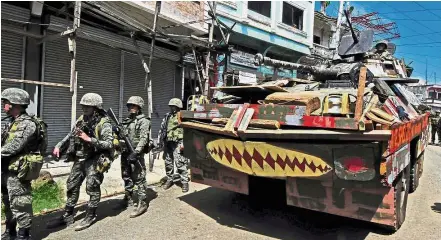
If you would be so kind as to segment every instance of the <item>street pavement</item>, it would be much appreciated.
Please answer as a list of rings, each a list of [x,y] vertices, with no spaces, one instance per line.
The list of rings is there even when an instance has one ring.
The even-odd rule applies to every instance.
[[[88,229],[76,233],[73,228],[55,229],[47,230],[44,226],[49,219],[60,215],[62,213],[54,213],[43,216],[36,217],[32,230],[34,239],[104,239],[108,240],[115,239],[219,239],[231,240],[236,239],[334,239],[338,240],[355,239],[415,239],[436,240],[441,239],[441,146],[429,146],[425,154],[424,172],[419,187],[415,193],[409,195],[406,221],[398,232],[391,234],[376,225],[364,222],[292,207],[286,206],[283,199],[278,199],[276,195],[266,194],[274,199],[270,201],[263,201],[259,196],[252,199],[246,196],[193,183],[190,190],[187,194],[182,194],[180,187],[174,186],[166,191],[153,186],[149,195],[152,200],[148,212],[140,217],[130,220],[129,215],[132,209],[124,210],[112,210],[122,195],[103,201],[98,208],[98,221]],[[84,217],[84,207],[79,212],[78,220]]]

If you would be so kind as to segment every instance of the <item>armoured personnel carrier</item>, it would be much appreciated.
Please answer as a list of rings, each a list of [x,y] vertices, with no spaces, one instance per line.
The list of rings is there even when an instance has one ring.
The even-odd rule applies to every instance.
[[[377,223],[397,231],[405,220],[408,195],[417,189],[422,171],[424,152],[428,142],[428,114],[415,96],[404,88],[403,84],[418,81],[410,78],[412,70],[393,55],[393,45],[380,43],[372,49],[373,41],[373,31],[362,31],[357,33],[342,37],[338,50],[338,56],[334,59],[320,59],[312,56],[303,58],[297,63],[285,62],[268,58],[260,54],[255,55],[256,64],[297,70],[302,79],[275,78],[257,85],[220,87],[214,89],[224,92],[227,96],[212,103],[194,105],[192,111],[181,111],[180,119],[184,130],[184,155],[190,159],[192,181],[244,194],[250,194],[250,185],[270,179],[276,179],[284,186],[287,204],[294,206]],[[264,187],[256,187],[260,191],[266,191]],[[392,50],[385,51],[385,47]]]

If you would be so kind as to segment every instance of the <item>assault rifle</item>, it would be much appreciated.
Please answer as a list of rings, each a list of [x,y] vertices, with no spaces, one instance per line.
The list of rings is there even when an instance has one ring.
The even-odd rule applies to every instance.
[[[4,145],[9,134],[9,128],[11,123],[8,121],[9,122],[5,123],[1,131],[1,145]],[[0,120],[3,122],[8,119],[9,119],[13,118],[10,116],[8,116]]]
[[[135,150],[129,138],[126,133],[124,126],[119,122],[115,114],[111,108],[108,109],[107,114],[110,118],[116,125],[117,129],[117,131],[116,131],[119,138],[124,140],[125,143],[127,148],[131,154],[136,154]],[[141,168],[145,168],[144,167],[139,160],[138,158],[136,162],[137,162]]]
[[[12,122],[7,121],[3,126],[3,127],[1,130],[1,145],[3,146],[5,143],[9,135],[9,130],[11,123]],[[2,159],[1,164],[1,172],[6,174],[9,163],[9,159]],[[12,117],[10,116],[4,117],[6,118],[1,119],[2,122],[8,119],[12,119]]]
[[[58,159],[62,158],[60,157],[64,155],[68,156],[66,161],[69,161],[69,156],[75,153],[75,137],[80,130],[81,130],[90,136],[91,133],[93,137],[93,131],[90,130],[85,122],[78,122],[73,128],[71,132],[69,134],[69,141],[65,141],[63,145],[60,146],[60,156]]]
[[[154,163],[156,159],[158,159],[160,154],[162,150],[161,146],[157,143],[154,140],[150,147],[151,151],[151,159],[149,159],[149,171],[152,172],[153,172]]]

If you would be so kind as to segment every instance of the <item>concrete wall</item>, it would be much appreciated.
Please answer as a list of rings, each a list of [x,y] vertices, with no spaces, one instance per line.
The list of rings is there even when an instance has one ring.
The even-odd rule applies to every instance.
[[[235,21],[238,23],[233,30],[242,34],[278,45],[289,48],[293,50],[303,52],[304,50],[300,48],[302,47],[288,42],[294,42],[310,48],[312,47],[313,39],[314,6],[311,1],[298,2],[294,1],[286,1],[290,4],[299,9],[303,10],[303,29],[301,30],[295,28],[287,25],[282,22],[283,5],[283,1],[271,1],[271,14],[270,18],[267,17],[248,9],[248,1],[238,1],[234,2],[230,1],[219,1],[217,7],[217,11],[218,15],[222,16],[221,20],[227,19],[225,24],[230,25]]]
[[[162,1],[161,6],[160,17],[172,22],[177,23],[186,23],[192,21],[198,20],[202,20],[207,18],[206,10],[208,7],[204,1],[201,1],[198,3],[191,1]],[[127,4],[140,7],[145,10],[151,14],[154,14],[155,10],[156,1],[133,1]],[[185,27],[190,28],[200,33],[206,33],[208,28],[208,24],[203,22],[185,25]]]

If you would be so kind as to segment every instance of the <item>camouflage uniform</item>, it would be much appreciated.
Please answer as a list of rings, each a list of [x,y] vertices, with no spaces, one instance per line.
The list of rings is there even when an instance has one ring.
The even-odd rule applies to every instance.
[[[188,191],[188,184],[189,180],[188,173],[188,166],[189,160],[183,156],[182,152],[183,148],[183,129],[179,125],[178,117],[178,113],[169,112],[171,113],[167,113],[161,124],[161,126],[158,138],[158,142],[162,145],[164,149],[164,153],[163,157],[165,161],[166,174],[168,179],[166,184],[164,188],[167,189],[171,186],[173,181],[174,167],[174,163],[176,163],[177,171],[180,176],[183,187],[184,192]],[[180,99],[175,98],[170,100],[169,106],[175,106],[181,109],[182,107],[182,103]]]
[[[101,160],[100,158],[110,158],[113,150],[113,132],[111,123],[109,118],[99,113],[102,109],[102,98],[98,94],[88,93],[83,96],[80,103],[81,105],[92,106],[97,108],[93,116],[88,117],[81,115],[76,123],[76,126],[86,126],[90,130],[84,132],[91,138],[91,142],[87,143],[77,137],[74,138],[75,144],[74,153],[69,157],[71,161],[74,161],[70,174],[67,180],[67,198],[65,208],[65,213],[61,219],[64,223],[69,224],[73,223],[73,210],[79,198],[80,188],[86,178],[86,191],[90,198],[87,213],[85,218],[75,230],[82,230],[90,226],[96,217],[95,211],[100,201],[101,195],[100,185],[102,184],[104,177],[103,171],[99,171],[98,164]],[[73,132],[70,132],[63,140],[56,145],[56,148],[60,148],[71,141]]]
[[[144,160],[145,148],[149,145],[150,121],[145,115],[140,112],[134,114],[130,114],[122,123],[123,124],[130,141],[135,149],[137,161],[130,161],[130,153],[125,149],[123,150],[121,158],[121,172],[125,188],[125,201],[131,202],[133,191],[135,184],[138,188],[138,198],[139,202],[138,207],[130,217],[135,217],[140,215],[147,210],[146,207],[146,196],[147,188],[146,175],[145,158]],[[139,106],[140,110],[144,106],[144,102],[142,98],[137,96],[134,96],[129,98],[127,105],[133,104]]]
[[[387,50],[388,44],[388,42],[386,41],[381,41],[377,43],[374,50],[371,54],[374,57],[383,60],[393,60],[393,57],[391,53]],[[380,45],[384,45],[385,46],[384,50],[380,50],[378,49]]]
[[[431,138],[432,145],[435,141],[435,135],[438,134],[438,140],[440,144],[441,142],[441,122],[440,111],[436,111],[436,113],[435,115],[431,114],[430,118],[431,126],[431,131],[432,139]]]
[[[15,238],[16,234],[16,225],[19,229],[17,239],[28,239],[33,215],[31,187],[31,180],[37,178],[42,165],[43,159],[42,155],[45,150],[41,149],[43,143],[46,148],[47,144],[47,139],[41,139],[39,134],[41,130],[32,117],[25,112],[23,112],[13,120],[11,124],[7,126],[8,135],[3,140],[3,131],[2,134],[2,146],[1,150],[2,166],[1,184],[2,202],[5,208],[6,222],[6,230],[1,239]],[[18,105],[27,106],[29,103],[29,95],[26,91],[16,88],[9,88],[2,92],[2,100],[7,100],[13,105]]]

